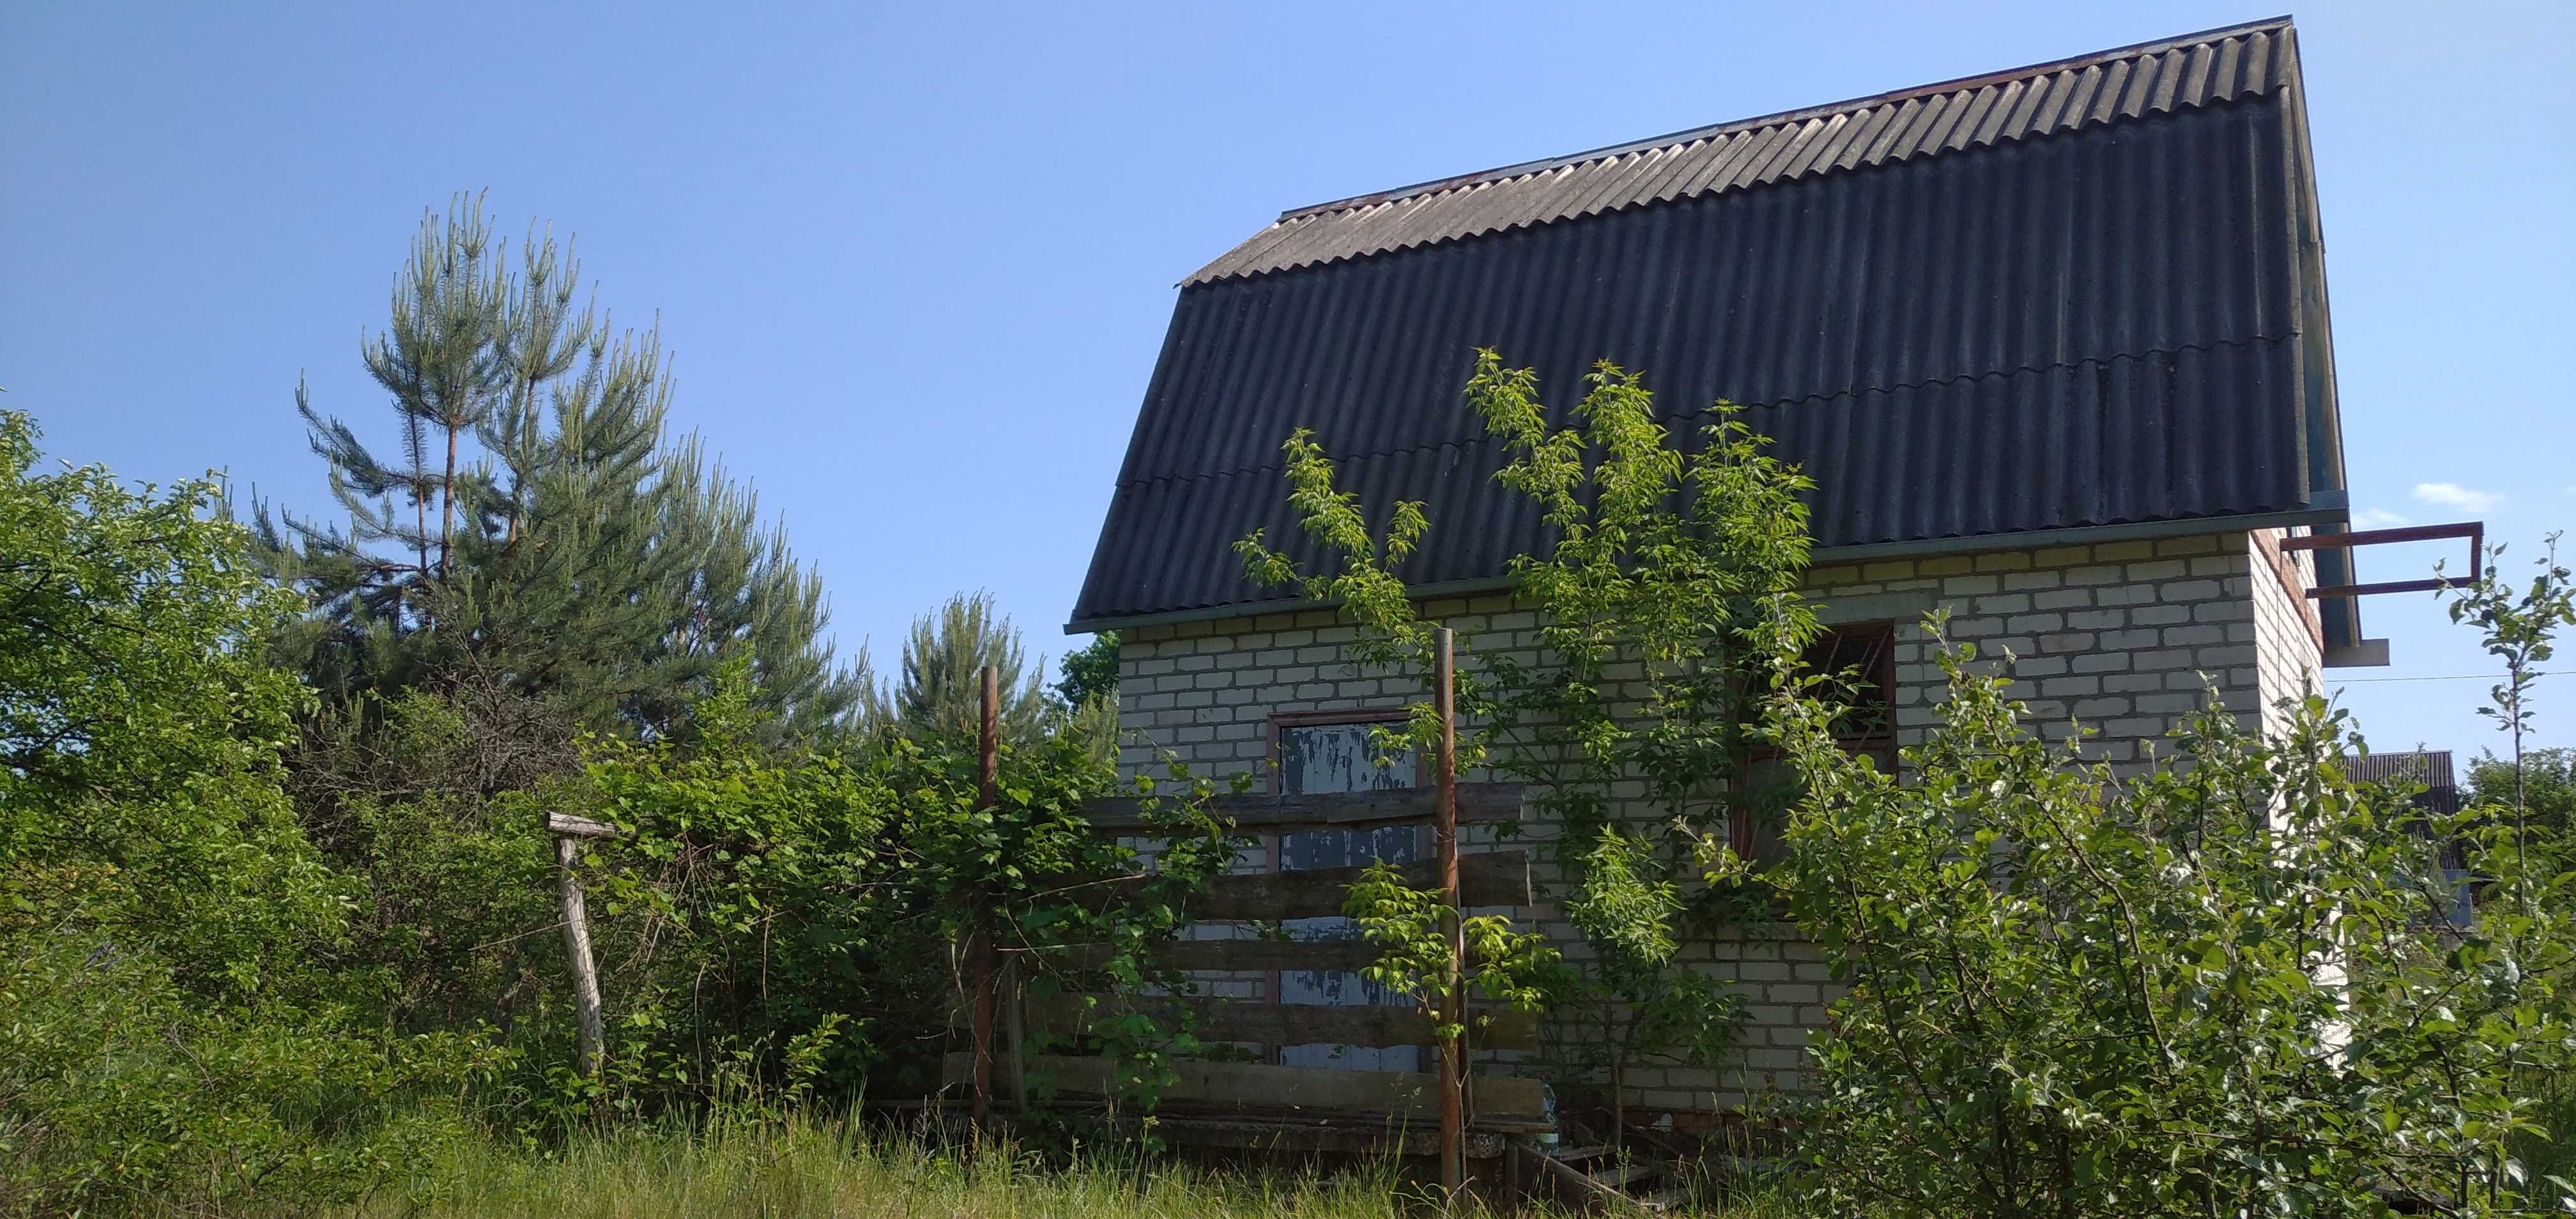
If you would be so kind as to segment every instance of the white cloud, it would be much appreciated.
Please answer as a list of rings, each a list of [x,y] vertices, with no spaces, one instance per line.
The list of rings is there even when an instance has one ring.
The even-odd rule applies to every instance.
[[[2368,530],[2404,526],[2412,523],[2411,518],[2385,509],[2371,507],[2357,510],[2352,513],[2351,524],[2355,529]]]
[[[2469,489],[2452,483],[2420,483],[2414,489],[2415,498],[2424,503],[2471,512],[2485,512],[2503,503],[2502,495]]]

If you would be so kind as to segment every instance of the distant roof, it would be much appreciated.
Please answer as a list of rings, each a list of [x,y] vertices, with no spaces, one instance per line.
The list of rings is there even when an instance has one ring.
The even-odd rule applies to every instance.
[[[1811,527],[1818,548],[1854,556],[1933,546],[1971,548],[2100,527],[2197,528],[2200,521],[2328,524],[2345,518],[2324,268],[2294,29],[2283,19],[1669,137],[1294,211],[1183,284],[1070,628],[1080,630],[1249,610],[1284,598],[1246,582],[1231,543],[1257,528],[1302,563],[1319,564],[1287,504],[1279,447],[1294,428],[1312,428],[1347,489],[1380,524],[1397,500],[1426,500],[1432,532],[1399,571],[1416,589],[1454,591],[1505,584],[1512,555],[1543,550],[1549,529],[1527,501],[1494,483],[1504,458],[1460,395],[1478,346],[1534,369],[1561,423],[1596,359],[1639,371],[1681,444],[1693,445],[1717,398],[1747,405],[1745,420],[1814,478]],[[2329,636],[2343,635],[2342,606],[2326,604]]]
[[[2418,794],[2416,803],[2445,813],[2458,811],[2460,804],[2454,773],[2453,754],[2447,750],[2432,751],[2418,750],[2399,753],[2376,753],[2346,757],[2341,761],[2347,777],[2356,781],[2382,783],[2404,780],[2422,785],[2426,790]]]
[[[1647,205],[2014,141],[2270,93],[2294,73],[2290,18],[2282,17],[2016,69],[1723,124],[1291,210],[1184,282],[1193,283],[1300,267]]]

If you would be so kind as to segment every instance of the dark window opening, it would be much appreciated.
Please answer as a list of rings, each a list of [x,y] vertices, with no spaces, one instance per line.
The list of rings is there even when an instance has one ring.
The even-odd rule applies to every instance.
[[[1894,665],[1894,622],[1868,622],[1830,627],[1805,650],[1804,669],[1833,679],[1820,692],[1841,709],[1835,724],[1836,741],[1846,753],[1869,758],[1882,773],[1894,774],[1897,762]],[[1761,865],[1776,862],[1785,854],[1778,825],[1797,795],[1794,774],[1774,750],[1762,749],[1755,752],[1747,779],[1747,798],[1736,802],[1730,827],[1731,849]]]

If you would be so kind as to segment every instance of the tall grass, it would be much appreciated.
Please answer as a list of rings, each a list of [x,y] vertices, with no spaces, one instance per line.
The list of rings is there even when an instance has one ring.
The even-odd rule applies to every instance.
[[[667,1128],[619,1128],[581,1137],[546,1151],[467,1138],[433,1161],[403,1167],[396,1184],[361,1206],[336,1212],[354,1219],[845,1219],[1111,1219],[1388,1219],[1435,1214],[1428,1195],[1387,1165],[1324,1173],[1205,1167],[1143,1158],[1093,1158],[1068,1168],[1004,1146],[970,1150],[937,1146],[846,1123],[795,1118],[697,1133]],[[1731,1219],[1786,1219],[1788,1207],[1758,1200],[1703,1214]]]

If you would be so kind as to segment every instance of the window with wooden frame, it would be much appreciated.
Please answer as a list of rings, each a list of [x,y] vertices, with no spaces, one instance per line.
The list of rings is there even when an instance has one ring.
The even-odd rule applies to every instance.
[[[1836,740],[1846,753],[1871,758],[1881,772],[1894,774],[1897,762],[1895,721],[1894,622],[1880,621],[1831,626],[1807,648],[1802,662],[1807,670],[1834,678],[1821,692],[1841,708],[1835,723]],[[1790,776],[1775,750],[1756,751],[1749,780],[1757,798],[1736,803],[1730,827],[1730,845],[1738,854],[1761,863],[1775,862],[1783,852],[1778,831],[1779,816],[1791,795]]]

